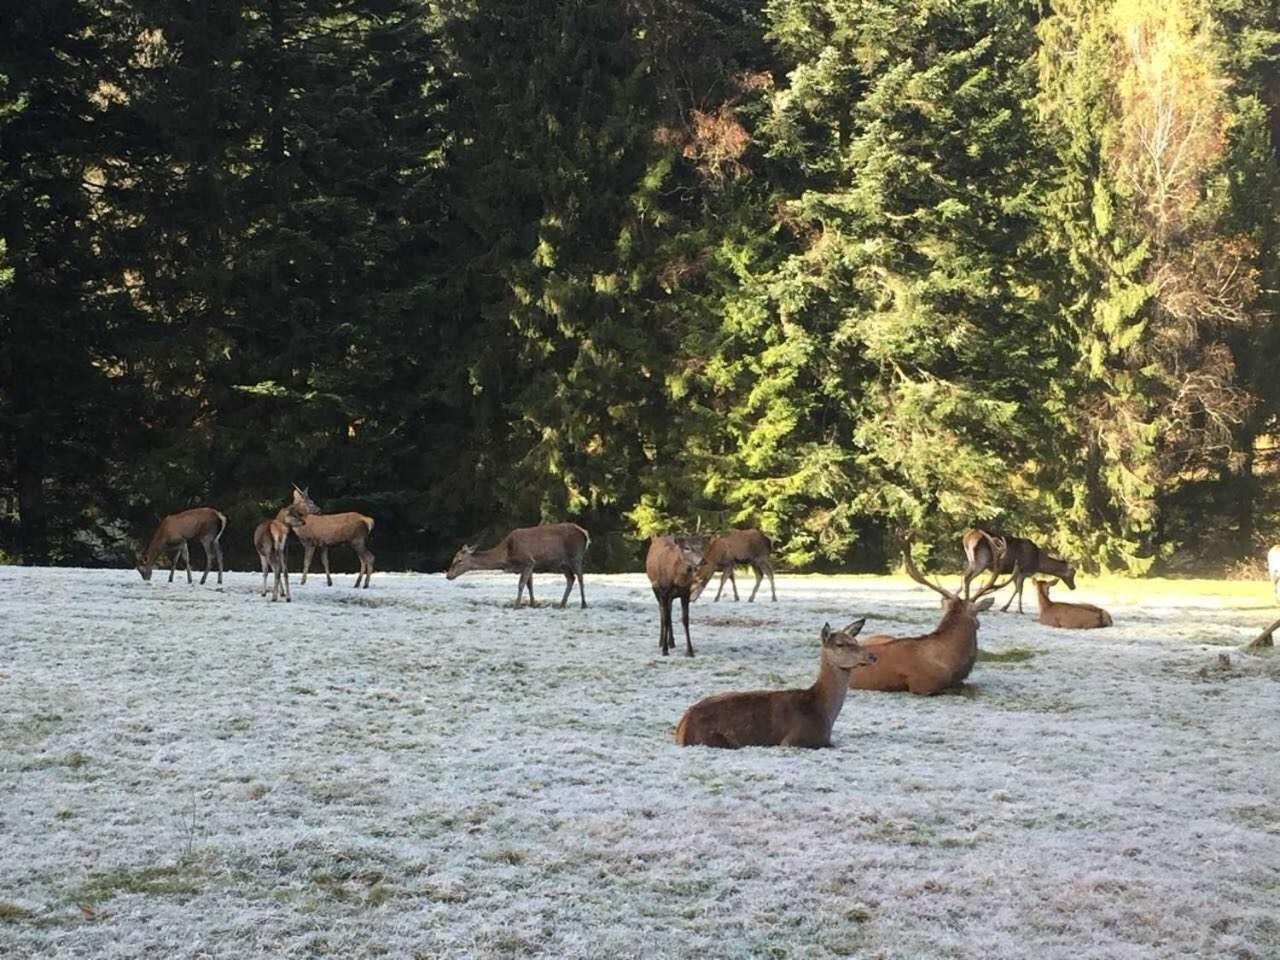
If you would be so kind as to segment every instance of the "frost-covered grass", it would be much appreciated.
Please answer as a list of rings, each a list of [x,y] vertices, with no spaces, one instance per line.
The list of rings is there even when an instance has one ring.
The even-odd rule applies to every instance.
[[[0,957],[767,957],[1280,957],[1280,686],[1273,672],[1211,668],[1277,615],[1265,583],[1083,581],[1073,597],[1109,606],[1119,626],[1100,632],[1053,631],[1017,614],[984,617],[983,655],[963,693],[932,698],[851,693],[827,751],[677,749],[671,729],[684,707],[710,692],[808,684],[815,671],[819,627],[868,616],[867,632],[926,630],[937,618],[936,598],[903,578],[779,577],[779,603],[700,602],[692,608],[697,659],[657,656],[657,608],[642,576],[587,577],[588,609],[512,609],[515,576],[375,576],[370,591],[296,581],[293,605],[260,600],[255,575],[231,574],[224,589],[141,581],[133,571],[0,569]],[[538,576],[539,600],[559,599],[560,577]]]

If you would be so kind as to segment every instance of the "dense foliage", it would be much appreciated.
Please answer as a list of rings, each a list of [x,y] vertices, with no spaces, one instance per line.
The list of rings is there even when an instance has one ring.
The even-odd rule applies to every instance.
[[[159,515],[204,502],[230,515],[229,558],[245,562],[251,525],[304,483],[327,509],[359,509],[374,515],[380,567],[437,568],[462,541],[489,540],[508,525],[573,518],[593,531],[595,568],[634,568],[638,538],[660,529],[760,525],[793,568],[877,567],[907,529],[944,544],[978,520],[1033,534],[1093,567],[1145,571],[1157,563],[1249,557],[1270,534],[1280,399],[1275,311],[1280,285],[1280,14],[1273,4],[1195,0],[874,0],[490,0],[257,0],[235,5],[124,0],[0,1],[0,556],[27,562],[121,562]]]

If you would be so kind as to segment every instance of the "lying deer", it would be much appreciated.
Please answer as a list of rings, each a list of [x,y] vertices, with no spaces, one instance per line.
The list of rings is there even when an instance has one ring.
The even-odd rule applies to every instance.
[[[1053,602],[1049,597],[1049,588],[1057,583],[1057,579],[1045,580],[1037,578],[1033,581],[1037,590],[1039,609],[1039,622],[1052,627],[1075,629],[1086,629],[1113,626],[1113,621],[1108,612],[1094,605],[1079,603]]]
[[[697,574],[702,558],[688,539],[669,536],[652,536],[646,557],[645,569],[660,610],[660,651],[666,657],[675,644],[672,617],[672,603],[677,596],[681,601],[684,631],[686,636],[687,656],[694,656],[689,630],[688,605],[697,599],[707,581],[698,581]]]
[[[278,519],[268,519],[258,524],[253,533],[253,543],[261,563],[263,578],[261,596],[267,596],[268,570],[274,572],[274,581],[272,589],[272,601],[277,601],[282,590],[287,603],[291,601],[286,551],[286,545],[290,529],[301,526],[304,520],[287,507],[277,515]]]
[[[967,530],[962,540],[966,561],[964,572],[963,592],[968,595],[970,582],[983,571],[992,570],[993,538],[1003,541],[1007,548],[1004,561],[993,569],[999,575],[1013,574],[1015,589],[1001,611],[1007,611],[1016,596],[1018,603],[1018,613],[1023,613],[1022,595],[1025,578],[1040,573],[1058,577],[1071,589],[1075,589],[1075,568],[1068,562],[1050,555],[1029,539],[1011,536],[999,536],[979,528]]]
[[[978,614],[990,608],[994,601],[990,595],[1007,585],[1011,578],[997,584],[994,570],[986,582],[972,598],[953,593],[926,579],[916,568],[908,550],[905,555],[906,570],[913,580],[940,594],[943,599],[943,615],[935,630],[922,636],[904,637],[877,635],[862,640],[863,646],[875,653],[877,660],[873,665],[855,669],[850,676],[850,687],[854,689],[893,692],[906,690],[914,694],[929,695],[960,685],[972,670],[977,654]]]
[[[579,588],[581,609],[586,607],[582,573],[585,554],[590,542],[589,534],[584,528],[572,523],[559,523],[512,530],[497,546],[478,552],[474,545],[465,545],[455,554],[447,574],[447,580],[453,580],[471,570],[501,570],[518,573],[516,607],[520,607],[523,593],[527,585],[530,607],[535,605],[532,587],[533,572],[562,571],[566,578],[566,587],[559,607],[565,608],[576,577]]]
[[[684,713],[676,727],[675,738],[677,744],[732,748],[751,746],[780,746],[815,748],[830,746],[832,729],[845,701],[852,670],[876,664],[878,655],[854,640],[865,620],[858,620],[839,631],[832,631],[829,624],[822,627],[819,670],[815,683],[807,689],[730,693],[711,696],[695,704]]]
[[[374,525],[373,518],[354,512],[324,514],[306,492],[295,485],[292,504],[277,513],[276,521],[285,522],[285,516],[291,511],[304,521],[292,529],[304,548],[301,584],[305,584],[314,553],[319,548],[328,586],[333,586],[328,557],[328,547],[345,544],[350,545],[357,555],[360,566],[354,586],[367,588],[374,568],[374,554],[366,546]]]
[[[754,571],[757,579],[748,602],[753,601],[765,575],[769,579],[772,598],[776,603],[776,591],[774,587],[774,578],[769,559],[772,544],[769,538],[756,529],[733,530],[712,538],[705,549],[697,577],[705,586],[718,570],[722,574],[715,601],[719,600],[727,578],[731,586],[735,602],[739,600],[734,573],[735,565],[749,565]]]
[[[170,565],[169,583],[172,583],[179,558],[184,559],[189,583],[193,580],[188,545],[188,541],[193,539],[200,542],[206,555],[206,569],[199,583],[204,584],[210,572],[212,561],[216,558],[218,569],[217,583],[221,586],[224,570],[220,539],[227,522],[226,517],[217,510],[207,507],[199,507],[164,517],[160,523],[146,548],[137,554],[137,568],[143,579],[149,581],[157,558],[172,551],[173,555]]]

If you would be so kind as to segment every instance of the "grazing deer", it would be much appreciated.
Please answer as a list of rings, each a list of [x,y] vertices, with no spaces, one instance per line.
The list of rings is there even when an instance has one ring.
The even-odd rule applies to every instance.
[[[283,585],[283,592],[286,602],[291,602],[291,596],[285,548],[290,529],[303,525],[304,520],[289,508],[285,508],[277,515],[277,519],[268,519],[258,524],[253,533],[253,543],[260,559],[263,575],[263,583],[260,595],[267,596],[268,570],[274,572],[274,581],[271,593],[273,602],[278,600]]]
[[[878,635],[862,640],[862,645],[876,654],[877,662],[872,665],[854,669],[850,676],[850,688],[894,692],[906,690],[914,694],[929,695],[960,685],[969,674],[976,660],[977,646],[978,614],[990,608],[994,601],[990,595],[1007,585],[1011,580],[996,584],[997,573],[992,571],[987,581],[972,598],[948,591],[924,578],[915,566],[908,549],[905,556],[907,573],[917,582],[940,594],[943,599],[943,615],[935,630],[922,636],[906,637]],[[998,537],[991,543],[999,556],[1004,551]]]
[[[966,559],[963,590],[967,597],[970,582],[983,571],[992,569],[993,549],[991,542],[993,538],[1004,541],[1007,547],[1004,561],[993,571],[1001,575],[1013,574],[1015,589],[1001,611],[1007,611],[1016,595],[1018,603],[1018,613],[1023,613],[1022,595],[1025,578],[1040,573],[1060,577],[1070,590],[1075,590],[1075,568],[1068,562],[1050,555],[1029,539],[1011,536],[998,536],[978,527],[964,532],[962,543]]]
[[[1267,557],[1269,574],[1273,587],[1273,591],[1277,599],[1280,600],[1280,545],[1270,547]]]
[[[852,669],[877,663],[877,655],[854,640],[865,620],[857,620],[840,631],[832,631],[828,623],[822,627],[819,671],[815,683],[807,689],[730,693],[711,696],[691,706],[680,719],[675,731],[675,742],[681,746],[696,745],[725,748],[752,746],[778,746],[818,748],[831,746],[831,731],[845,701]]]
[[[776,603],[776,591],[774,587],[774,578],[769,559],[772,544],[769,538],[755,528],[733,531],[713,537],[706,546],[697,576],[705,586],[718,570],[721,574],[720,583],[714,601],[719,600],[727,578],[731,586],[735,603],[739,600],[734,573],[735,566],[741,564],[750,566],[755,571],[756,581],[748,602],[753,601],[765,575],[769,579],[772,598]]]
[[[301,584],[305,584],[314,553],[319,548],[328,586],[333,586],[328,557],[328,547],[349,544],[357,555],[360,566],[354,586],[367,588],[374,568],[374,554],[366,546],[374,526],[373,518],[354,512],[323,514],[306,491],[294,485],[293,503],[277,513],[276,521],[284,522],[285,515],[292,512],[304,521],[292,529],[304,548]]]
[[[1102,608],[1089,604],[1077,603],[1055,602],[1049,599],[1049,588],[1057,583],[1057,579],[1045,580],[1037,578],[1033,582],[1036,588],[1039,608],[1039,622],[1052,627],[1075,629],[1086,629],[1113,626],[1113,621],[1109,613]]]
[[[516,607],[521,606],[522,594],[527,585],[530,607],[535,605],[532,587],[533,572],[562,571],[566,578],[566,587],[559,606],[563,609],[567,604],[576,577],[580,594],[580,608],[586,607],[582,572],[585,554],[591,538],[585,529],[573,523],[557,523],[513,530],[494,547],[479,552],[474,545],[463,545],[455,555],[447,573],[447,579],[451,581],[471,570],[499,570],[518,573]]]
[[[684,631],[686,636],[687,656],[694,656],[689,630],[688,605],[697,599],[706,583],[696,578],[702,557],[686,538],[668,536],[652,536],[647,554],[645,568],[660,609],[660,651],[666,657],[675,644],[672,617],[672,603],[677,596],[681,600]]]
[[[225,515],[210,507],[200,507],[167,516],[160,522],[147,547],[137,554],[137,568],[144,580],[150,581],[157,558],[173,550],[170,566],[169,582],[172,583],[179,558],[184,559],[189,583],[193,581],[187,540],[194,539],[200,541],[206,556],[206,569],[199,583],[203,585],[207,580],[213,560],[216,559],[218,567],[217,583],[221,586],[224,570],[220,539],[227,522]]]

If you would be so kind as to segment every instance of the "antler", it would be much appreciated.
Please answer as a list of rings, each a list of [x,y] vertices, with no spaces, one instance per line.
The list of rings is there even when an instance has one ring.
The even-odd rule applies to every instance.
[[[915,566],[910,550],[910,538],[904,551],[904,561],[907,573],[915,581],[949,599],[956,600],[957,595],[926,579]]]
[[[992,535],[984,531],[979,531],[987,541],[992,553],[991,572],[985,583],[972,597],[972,601],[977,601],[987,594],[997,592],[1018,576],[1018,563],[1014,563],[1013,569],[1008,578],[1002,582],[996,583],[1000,568],[1007,558],[1008,552],[1007,541],[1005,537]]]

